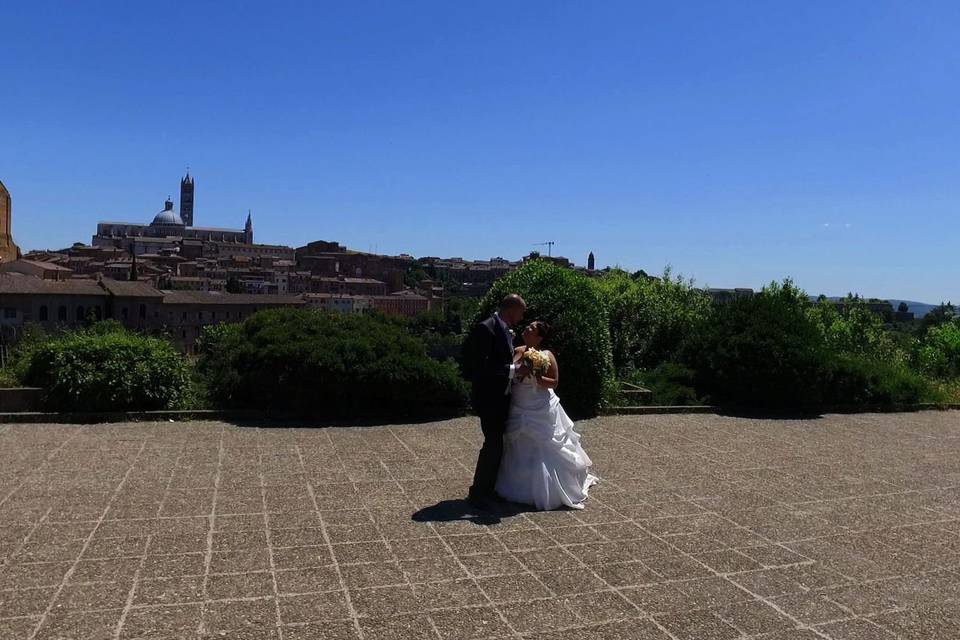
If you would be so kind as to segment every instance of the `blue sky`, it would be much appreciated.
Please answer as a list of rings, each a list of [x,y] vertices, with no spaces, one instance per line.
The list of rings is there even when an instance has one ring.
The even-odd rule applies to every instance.
[[[710,286],[755,286],[790,275],[811,293],[876,295],[929,301],[960,300],[957,264],[960,229],[960,52],[955,43],[960,21],[960,3],[952,2],[550,2],[187,2],[3,3],[0,7],[2,79],[0,98],[0,177],[14,195],[14,237],[25,248],[55,248],[90,239],[98,219],[149,221],[189,165],[197,180],[196,219],[203,226],[241,226],[250,208],[258,241],[298,245],[314,239],[336,240],[358,249],[418,255],[519,258],[544,240],[556,241],[554,251],[583,264],[592,249],[601,263],[657,272],[667,265]]]

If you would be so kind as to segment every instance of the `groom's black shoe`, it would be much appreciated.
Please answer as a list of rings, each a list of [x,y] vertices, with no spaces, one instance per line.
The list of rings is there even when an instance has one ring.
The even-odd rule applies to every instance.
[[[495,494],[491,496],[474,492],[470,492],[467,497],[466,500],[470,505],[480,510],[488,512],[492,512],[496,511],[498,507],[497,502],[497,498]]]

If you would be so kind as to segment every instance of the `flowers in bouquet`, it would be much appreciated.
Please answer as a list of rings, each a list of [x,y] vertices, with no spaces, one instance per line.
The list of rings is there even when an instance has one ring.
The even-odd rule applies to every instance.
[[[549,357],[545,352],[530,348],[524,352],[522,359],[523,364],[529,367],[533,374],[539,378],[546,374],[550,367],[551,362]]]

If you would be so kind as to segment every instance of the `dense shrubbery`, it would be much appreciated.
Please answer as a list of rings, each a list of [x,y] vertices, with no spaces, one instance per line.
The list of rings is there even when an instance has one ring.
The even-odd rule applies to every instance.
[[[434,310],[416,316],[408,321],[406,325],[410,333],[423,341],[428,355],[432,358],[439,361],[452,361],[459,365],[463,341],[463,323],[458,313],[448,307],[445,311]]]
[[[773,283],[757,294],[715,305],[689,282],[666,273],[657,280],[616,270],[593,280],[543,262],[534,262],[499,280],[484,299],[476,320],[486,316],[505,293],[518,292],[528,301],[527,319],[544,318],[562,330],[561,393],[565,403],[581,414],[595,412],[608,387],[609,376],[597,376],[594,371],[608,371],[611,363],[619,379],[641,384],[652,391],[655,403],[690,404],[705,401],[732,408],[771,410],[812,410],[837,406],[906,405],[943,398],[937,386],[910,365],[911,357],[878,316],[853,299],[840,310],[828,303],[812,304],[806,294],[789,282]],[[960,325],[948,323],[930,329],[916,358],[928,374],[945,377],[956,375],[960,353]]]
[[[885,329],[881,318],[863,305],[852,299],[848,299],[841,312],[834,305],[824,301],[810,307],[807,313],[816,325],[824,339],[828,351],[834,354],[890,362],[904,362],[908,356],[896,343],[891,334]]]
[[[605,399],[613,393],[613,374],[608,313],[601,294],[594,281],[573,271],[559,267],[545,261],[534,261],[498,280],[483,299],[474,321],[479,321],[495,311],[499,301],[508,293],[519,293],[528,304],[526,320],[544,320],[554,326],[558,332],[554,349],[557,353],[561,371],[559,393],[568,412],[576,416],[594,415]]]
[[[651,392],[651,403],[657,405],[680,406],[701,404],[702,400],[695,390],[695,372],[688,367],[672,362],[665,362],[650,370],[635,373],[632,378],[632,382],[639,384]]]
[[[774,409],[815,407],[822,402],[824,366],[827,360],[826,344],[816,325],[807,315],[806,309],[809,305],[805,295],[788,281],[782,285],[772,284],[755,296],[737,298],[718,306],[711,319],[685,347],[684,359],[696,372],[697,388],[709,396],[712,402],[723,405]]]
[[[933,376],[944,378],[955,378],[960,376],[960,322],[953,320],[929,329],[920,343],[916,356],[917,364],[921,370]]]
[[[649,278],[641,273],[633,276],[617,269],[595,281],[608,310],[614,367],[618,375],[625,378],[636,370],[643,371],[673,359],[688,336],[710,316],[711,306],[709,297],[692,287],[692,282],[676,277],[667,269],[660,278]]]
[[[902,406],[937,400],[938,394],[928,380],[901,361],[887,361],[836,353],[829,361],[824,378],[824,403],[829,406],[855,407],[860,406]]]
[[[63,334],[30,344],[18,355],[17,368],[24,384],[45,388],[45,405],[51,409],[65,411],[135,411],[180,408],[191,396],[190,368],[186,360],[166,341],[127,332],[114,323],[98,323],[89,329]]]
[[[563,370],[558,392],[571,415],[591,415],[616,396],[615,378],[647,386],[657,404],[711,403],[731,408],[771,410],[821,410],[828,407],[901,406],[930,401],[960,401],[960,322],[948,304],[913,324],[889,326],[855,298],[840,307],[826,302],[815,304],[789,281],[770,285],[756,295],[715,305],[690,283],[667,272],[660,279],[615,270],[594,279],[544,261],[534,261],[499,280],[480,302],[454,300],[445,308],[407,321],[378,315],[345,316],[300,310],[263,311],[241,323],[208,326],[201,335],[197,370],[167,342],[127,332],[114,321],[97,322],[84,329],[48,335],[36,328],[26,328],[6,369],[0,371],[0,386],[23,384],[44,387],[50,409],[82,411],[139,410],[209,406],[302,412],[329,417],[430,417],[463,411],[467,393],[456,366],[464,331],[493,311],[504,294],[517,292],[528,301],[527,320],[543,319],[558,328],[556,350]]]
[[[425,417],[463,411],[466,400],[466,388],[453,364],[434,361],[427,356],[422,342],[410,335],[403,324],[377,316],[350,316],[302,310],[271,310],[257,313],[240,324],[205,331],[201,342],[199,367],[211,399],[221,406],[300,412],[329,417]]]
[[[829,304],[811,305],[805,293],[787,281],[781,285],[774,283],[753,297],[737,299],[718,306],[711,321],[685,348],[685,358],[696,371],[697,387],[715,403],[743,408],[781,409],[812,409],[835,406],[904,405],[932,400],[937,396],[930,383],[907,365],[908,358],[885,331],[880,319],[861,306],[850,303],[842,313]]]

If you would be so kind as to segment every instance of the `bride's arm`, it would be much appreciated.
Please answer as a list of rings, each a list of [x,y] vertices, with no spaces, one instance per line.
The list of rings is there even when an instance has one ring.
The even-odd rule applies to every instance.
[[[545,375],[538,378],[538,383],[540,387],[553,389],[557,388],[559,381],[559,372],[557,360],[551,350],[548,353],[551,365]]]

